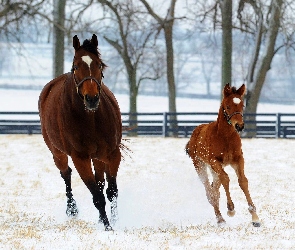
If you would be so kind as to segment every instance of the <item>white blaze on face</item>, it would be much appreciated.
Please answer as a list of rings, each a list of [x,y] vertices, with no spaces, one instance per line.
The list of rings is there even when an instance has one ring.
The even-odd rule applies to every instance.
[[[92,61],[93,60],[89,57],[91,56],[82,56],[81,59],[82,57],[82,61],[83,61],[88,65],[89,69],[90,70],[90,65]],[[90,71],[90,75],[91,75],[91,71]]]
[[[239,104],[241,101],[241,99],[235,97],[234,96],[233,101],[235,104]]]

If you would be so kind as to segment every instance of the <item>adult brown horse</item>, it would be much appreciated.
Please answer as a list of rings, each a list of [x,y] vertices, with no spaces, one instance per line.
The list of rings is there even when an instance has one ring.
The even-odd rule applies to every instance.
[[[256,227],[260,227],[260,222],[256,212],[256,208],[252,201],[248,188],[248,181],[244,173],[244,162],[241,139],[238,132],[242,131],[244,127],[243,116],[243,97],[245,93],[245,86],[244,84],[238,89],[227,84],[223,90],[223,99],[219,111],[217,121],[207,124],[203,124],[195,128],[189,141],[186,146],[186,151],[192,160],[196,170],[201,180],[205,187],[206,193],[209,203],[213,206],[217,220],[219,225],[226,223],[220,212],[219,207],[219,198],[220,196],[219,189],[222,183],[226,193],[228,213],[229,216],[234,216],[235,212],[234,207],[229,190],[229,178],[223,167],[230,164],[234,169],[238,177],[238,182],[246,197],[249,206],[248,209],[252,216],[252,224]],[[211,186],[208,179],[207,166],[212,171],[213,181]]]
[[[117,101],[113,94],[102,81],[103,75],[103,71],[106,66],[101,59],[97,47],[98,45],[97,36],[93,35],[91,40],[85,40],[81,46],[77,36],[73,36],[73,45],[75,52],[71,73],[64,74],[50,81],[43,89],[39,98],[39,111],[41,122],[42,135],[49,149],[53,155],[54,162],[61,174],[66,186],[67,206],[66,212],[68,216],[74,216],[78,214],[78,210],[72,193],[71,182],[71,169],[68,165],[68,156],[70,156],[81,178],[93,196],[93,202],[95,206],[99,211],[99,218],[107,231],[112,229],[105,210],[105,198],[103,193],[105,182],[104,175],[105,173],[108,184],[106,192],[108,198],[111,203],[111,222],[115,222],[117,218],[117,201],[118,191],[116,181],[117,173],[121,159],[121,147],[122,131],[121,114]],[[92,170],[91,162],[93,163],[94,169],[94,174]]]

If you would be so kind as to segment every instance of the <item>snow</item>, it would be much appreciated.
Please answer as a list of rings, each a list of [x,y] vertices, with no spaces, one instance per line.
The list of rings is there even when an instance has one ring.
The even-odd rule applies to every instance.
[[[41,90],[26,90],[4,89],[0,89],[0,111],[38,111],[38,100]],[[220,100],[214,99],[212,100],[206,99],[177,98],[177,112],[218,112],[220,104]],[[138,107],[138,112],[168,112],[168,98],[159,96],[149,96],[139,95],[137,107]],[[258,113],[294,113],[294,105],[275,104],[263,103],[259,103],[258,108]],[[122,112],[129,112],[129,99],[127,95],[121,94],[115,94],[116,97],[119,103]]]
[[[227,217],[226,198],[222,187],[220,202],[221,211],[228,224],[218,228],[213,209],[208,203],[203,186],[198,178],[191,161],[183,150],[188,139],[181,138],[130,138],[128,145],[132,150],[130,157],[126,156],[120,167],[118,174],[118,183],[119,193],[118,204],[119,220],[111,232],[105,232],[102,224],[98,224],[98,212],[92,203],[91,195],[79,177],[71,162],[73,191],[79,210],[78,218],[68,218],[65,213],[66,207],[65,185],[57,169],[54,165],[51,155],[44,143],[41,135],[0,135],[1,162],[0,175],[0,196],[2,201],[0,205],[0,249],[206,249],[292,249],[295,243],[294,188],[292,184],[295,177],[294,153],[295,141],[285,139],[243,139],[243,146],[245,161],[245,171],[249,181],[250,192],[262,224],[260,228],[253,227],[244,195],[240,189],[234,171],[229,167],[225,168],[231,179],[230,188],[236,212],[235,217]],[[111,212],[107,201],[107,213]]]
[[[72,179],[73,191],[79,210],[78,218],[68,218],[65,213],[66,207],[65,185],[43,140],[41,135],[0,135],[1,166],[0,171],[0,231],[0,249],[154,249],[294,249],[295,241],[294,188],[295,170],[294,157],[295,140],[287,139],[242,139],[245,162],[245,172],[249,182],[250,192],[262,224],[259,228],[253,227],[245,198],[239,187],[235,173],[230,167],[225,168],[230,178],[230,189],[236,212],[234,217],[227,217],[226,198],[223,188],[221,188],[220,209],[227,223],[222,227],[217,226],[213,209],[207,200],[204,188],[195,171],[191,161],[184,151],[188,138],[171,138],[151,137],[131,138],[127,144],[133,152],[121,163],[117,178],[119,191],[118,206],[119,220],[113,227],[114,231],[105,233],[103,225],[98,223],[98,212],[93,204],[90,193],[82,182],[71,161],[68,163],[73,170]],[[37,102],[40,91],[1,90],[0,111],[37,111]],[[178,111],[197,112],[218,112],[219,100],[197,100],[178,98]],[[139,96],[139,112],[166,112],[168,105],[168,98]],[[295,107],[280,105],[259,104],[259,112],[293,112]],[[128,112],[128,96],[116,95],[123,112]],[[110,213],[109,201],[106,212]]]

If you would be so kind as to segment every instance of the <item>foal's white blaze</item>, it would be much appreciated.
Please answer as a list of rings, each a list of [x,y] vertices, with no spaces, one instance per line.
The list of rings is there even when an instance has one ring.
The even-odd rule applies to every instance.
[[[239,104],[241,101],[241,99],[235,97],[234,96],[233,101],[235,104]]]
[[[86,55],[88,56],[83,56],[81,57],[84,62],[88,64],[87,65],[89,66],[90,69],[90,65],[92,61],[93,60],[89,57],[91,56]]]

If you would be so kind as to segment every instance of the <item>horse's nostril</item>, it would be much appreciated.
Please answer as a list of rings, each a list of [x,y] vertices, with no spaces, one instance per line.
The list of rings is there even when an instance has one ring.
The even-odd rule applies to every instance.
[[[91,96],[87,94],[85,96],[85,104],[87,108],[92,109],[96,109],[98,105],[99,100],[99,96],[98,95],[92,96]]]
[[[244,124],[239,125],[241,124],[236,124],[235,126],[236,130],[240,132],[241,131],[244,129]]]
[[[88,102],[92,101],[91,100],[90,96],[86,94],[85,96],[85,100]]]

